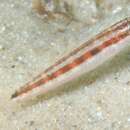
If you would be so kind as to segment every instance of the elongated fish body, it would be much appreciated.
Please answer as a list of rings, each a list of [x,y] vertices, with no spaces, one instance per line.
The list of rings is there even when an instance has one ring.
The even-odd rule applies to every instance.
[[[74,79],[77,78],[85,73],[89,72],[109,59],[117,54],[122,50],[129,45],[130,45],[130,18],[127,18],[111,26],[102,32],[98,34],[86,42],[82,44],[67,55],[62,58],[56,62],[56,63],[49,67],[42,73],[36,77],[30,82],[26,84],[18,90],[12,95],[12,98],[15,99],[33,95],[36,96],[36,95],[45,94],[50,91],[53,90]]]

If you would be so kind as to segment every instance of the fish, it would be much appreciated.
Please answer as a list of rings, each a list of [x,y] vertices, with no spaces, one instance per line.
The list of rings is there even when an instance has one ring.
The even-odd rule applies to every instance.
[[[124,19],[119,21],[112,25],[93,37],[82,44],[60,59],[56,61],[53,65],[50,66],[29,82],[24,85],[17,90],[16,90],[14,94],[12,94],[11,99],[15,99],[25,97],[28,95],[34,94],[34,96],[36,95],[45,94],[61,86],[64,84],[74,80],[82,75],[91,71],[119,53],[122,50],[130,45],[130,17],[128,17]]]

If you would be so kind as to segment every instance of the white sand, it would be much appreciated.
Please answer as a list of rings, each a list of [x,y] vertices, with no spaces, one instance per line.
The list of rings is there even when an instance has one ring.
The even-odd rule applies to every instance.
[[[22,85],[33,78],[47,67],[56,61],[58,58],[67,53],[102,30],[116,22],[130,15],[130,4],[129,0],[112,0],[100,3],[103,0],[82,0],[79,5],[77,4],[79,0],[74,0],[75,17],[80,21],[79,22],[63,20],[48,21],[37,16],[36,12],[32,11],[31,4],[31,0],[1,0],[0,5],[0,76],[1,74],[0,83],[0,130],[130,130],[130,46],[111,61],[109,61],[105,64],[92,72],[83,76],[79,79],[72,82],[64,86],[63,90],[59,90],[44,97],[40,97],[36,100],[19,102],[13,102],[10,98],[11,94]],[[95,1],[99,1],[100,7],[97,8]],[[57,31],[59,30],[64,30],[61,32]],[[80,20],[81,15],[81,22]]]

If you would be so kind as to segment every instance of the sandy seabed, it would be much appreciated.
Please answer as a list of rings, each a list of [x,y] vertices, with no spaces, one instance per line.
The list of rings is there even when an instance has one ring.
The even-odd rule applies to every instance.
[[[129,0],[103,0],[71,0],[74,7],[74,13],[76,20],[60,19],[50,20],[39,16],[32,8],[31,0],[26,1],[24,0],[1,0],[0,5],[0,76],[0,130],[130,130],[130,47],[129,47],[114,58],[96,69],[92,72],[83,76],[76,80],[64,86],[62,90],[58,90],[46,96],[41,96],[36,99],[31,99],[33,100],[15,102],[10,99],[12,93],[21,86],[44,70],[47,67],[55,62],[60,57],[67,53],[107,27],[126,17],[130,16],[130,4]]]

